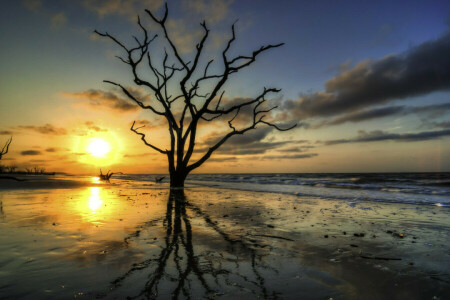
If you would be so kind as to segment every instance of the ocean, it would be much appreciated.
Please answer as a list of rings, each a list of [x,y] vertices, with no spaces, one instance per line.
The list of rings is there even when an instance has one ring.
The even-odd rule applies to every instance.
[[[255,174],[190,174],[186,182],[187,187],[199,186],[198,185],[240,190],[284,193],[297,195],[333,199],[340,199],[352,202],[373,201],[450,207],[450,173],[444,173],[289,173]],[[119,179],[133,185],[154,186],[154,178],[165,175],[140,174],[138,175],[120,175],[114,176],[112,181]],[[168,175],[163,181],[163,185],[168,183]]]

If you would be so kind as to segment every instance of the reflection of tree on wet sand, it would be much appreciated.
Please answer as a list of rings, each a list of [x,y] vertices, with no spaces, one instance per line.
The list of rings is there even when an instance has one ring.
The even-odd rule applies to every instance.
[[[136,264],[127,272],[112,282],[112,291],[120,288],[126,280],[131,278],[139,272],[150,271],[147,281],[138,293],[130,298],[157,298],[159,293],[166,295],[170,294],[174,298],[178,298],[181,294],[188,299],[194,292],[198,297],[201,290],[204,297],[213,297],[228,291],[251,293],[256,296],[264,298],[277,297],[274,291],[270,292],[266,286],[262,271],[267,271],[277,273],[277,271],[263,262],[263,257],[267,254],[262,254],[243,241],[235,239],[220,229],[216,223],[198,207],[188,202],[183,191],[171,191],[168,199],[166,216],[163,223],[166,230],[164,245],[159,257],[151,258]],[[193,218],[200,217],[214,232],[220,236],[227,246],[219,251],[202,251],[196,254],[193,242],[193,231],[188,211],[193,212]],[[135,232],[133,236],[139,236]],[[125,240],[130,241],[130,237]]]

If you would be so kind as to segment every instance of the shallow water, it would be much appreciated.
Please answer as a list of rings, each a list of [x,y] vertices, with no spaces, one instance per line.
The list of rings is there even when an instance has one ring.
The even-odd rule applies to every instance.
[[[449,272],[450,260],[448,207],[338,200],[202,187],[191,187],[181,191],[170,191],[165,185],[129,180],[116,180],[109,184],[92,183],[89,178],[75,178],[87,185],[75,188],[57,189],[53,188],[0,190],[0,299],[114,298],[210,298],[231,299],[242,298],[329,299],[377,299],[396,298],[421,299],[434,297],[449,298],[450,278]],[[363,257],[399,258],[402,260],[387,260],[367,259]],[[362,233],[365,237],[355,237],[353,233]],[[393,233],[404,234],[401,238]]]

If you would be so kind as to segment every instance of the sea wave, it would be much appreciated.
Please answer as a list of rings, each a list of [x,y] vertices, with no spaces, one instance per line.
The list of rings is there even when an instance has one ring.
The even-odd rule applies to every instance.
[[[351,201],[368,201],[415,204],[424,205],[434,205],[444,207],[450,207],[450,173],[362,173],[310,174],[276,173],[274,174],[190,174],[186,182],[188,186],[197,185],[261,192],[273,192],[332,199],[339,199]],[[139,175],[124,175],[118,176],[123,182],[131,184],[141,182],[143,186],[154,187],[154,178],[165,175],[155,175],[141,174]],[[163,183],[168,184],[169,176],[166,174]]]

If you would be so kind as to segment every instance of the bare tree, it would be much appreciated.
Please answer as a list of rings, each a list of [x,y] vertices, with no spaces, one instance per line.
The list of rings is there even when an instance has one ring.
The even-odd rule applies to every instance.
[[[10,137],[5,144],[2,149],[0,153],[0,160],[2,159],[3,155],[7,154],[9,149],[9,147],[12,141],[12,137]]]
[[[241,135],[253,129],[258,125],[268,125],[280,131],[293,129],[296,125],[283,129],[263,118],[277,106],[266,106],[266,96],[270,93],[276,93],[281,90],[274,88],[265,88],[257,97],[234,104],[227,108],[221,106],[222,99],[224,94],[223,87],[231,75],[253,64],[260,54],[270,49],[282,46],[284,43],[263,46],[248,55],[240,55],[229,58],[229,51],[236,37],[235,32],[235,23],[231,27],[231,36],[219,58],[223,63],[223,71],[209,74],[208,70],[215,59],[210,60],[201,67],[199,62],[210,32],[205,21],[200,24],[203,30],[203,36],[195,48],[192,61],[185,60],[169,35],[166,24],[168,13],[168,8],[166,3],[163,17],[159,19],[150,10],[145,10],[152,20],[159,26],[163,33],[165,41],[170,49],[169,54],[165,49],[161,67],[156,66],[149,49],[151,44],[157,36],[150,37],[147,29],[143,26],[139,17],[137,23],[144,34],[141,39],[133,36],[136,43],[135,47],[129,47],[107,32],[93,31],[99,35],[110,39],[123,49],[125,57],[117,56],[120,60],[131,68],[134,83],[148,89],[155,97],[155,103],[145,104],[133,94],[131,90],[118,83],[108,80],[103,81],[120,88],[124,94],[142,108],[167,119],[170,138],[170,149],[164,149],[148,141],[145,134],[139,131],[143,126],[137,127],[134,121],[131,127],[131,131],[140,136],[145,145],[167,156],[169,168],[171,187],[183,187],[185,179],[190,172],[199,167],[221,146],[232,136]],[[203,152],[195,162],[190,163],[196,145],[197,129],[200,121],[212,121],[223,116],[228,118],[229,131],[213,145]],[[243,110],[251,110],[249,124],[238,130],[233,123]],[[137,71],[146,60],[152,80],[145,80]],[[177,94],[169,94],[173,91],[168,86],[173,80],[177,81]],[[211,88],[209,93],[202,92],[205,87]]]

